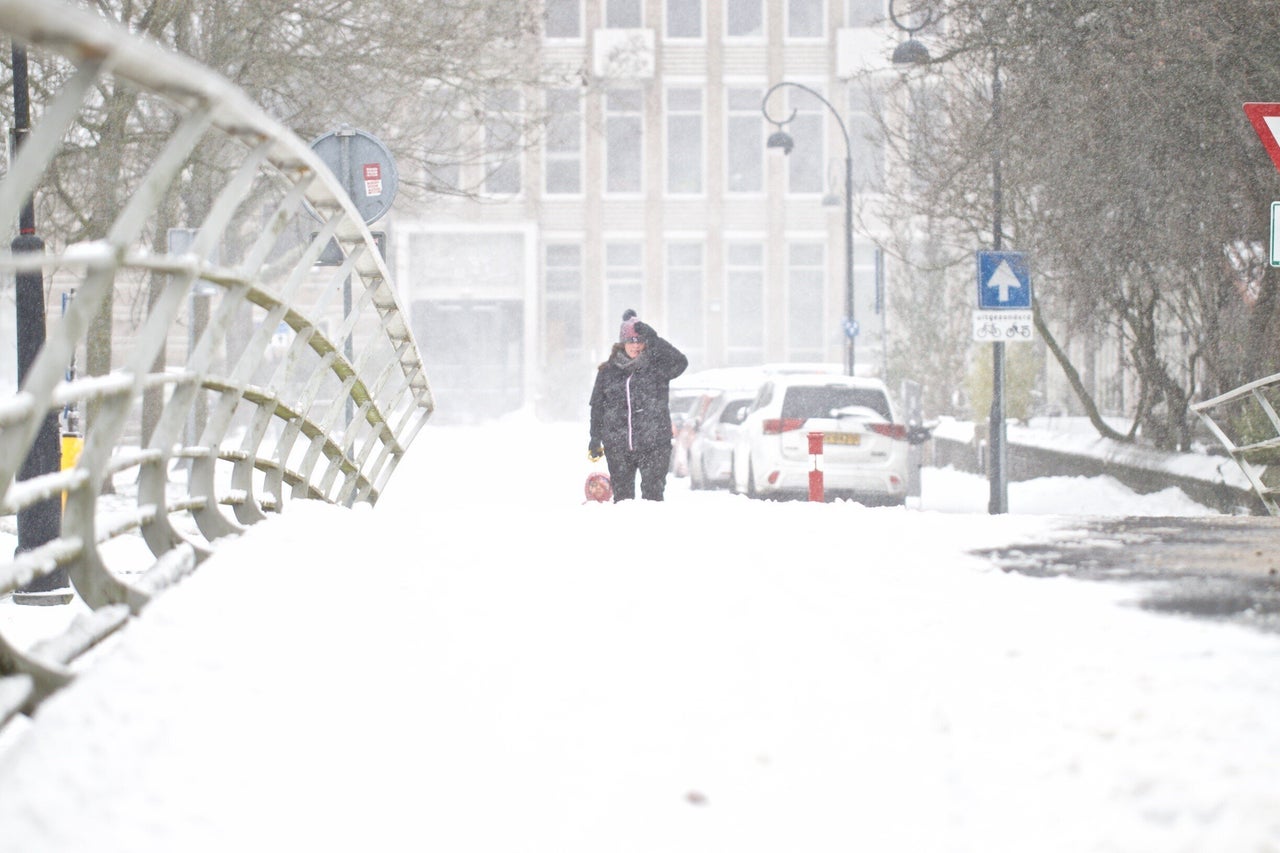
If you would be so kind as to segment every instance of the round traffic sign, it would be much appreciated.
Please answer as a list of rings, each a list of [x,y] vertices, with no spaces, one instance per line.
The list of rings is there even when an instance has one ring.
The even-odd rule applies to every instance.
[[[313,141],[310,146],[331,170],[343,185],[365,223],[371,224],[380,218],[389,210],[398,189],[398,174],[390,150],[373,135],[343,124],[339,129],[322,135]],[[308,211],[319,220],[317,212],[308,204]]]

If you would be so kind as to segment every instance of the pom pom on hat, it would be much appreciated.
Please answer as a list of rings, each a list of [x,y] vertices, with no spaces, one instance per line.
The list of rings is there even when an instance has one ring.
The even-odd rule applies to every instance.
[[[623,321],[620,330],[620,342],[625,343],[630,341],[635,342],[639,342],[642,340],[635,330],[635,325],[638,320],[638,315],[633,309],[627,309],[622,316]]]

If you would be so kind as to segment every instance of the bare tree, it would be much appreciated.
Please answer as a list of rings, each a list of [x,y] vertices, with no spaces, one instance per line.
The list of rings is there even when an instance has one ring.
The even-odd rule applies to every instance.
[[[953,244],[987,245],[992,228],[991,157],[998,152],[1003,170],[1005,244],[1033,255],[1037,267],[1038,329],[1068,340],[1108,327],[1119,330],[1140,386],[1133,433],[1169,448],[1188,444],[1188,402],[1280,368],[1276,335],[1276,278],[1256,261],[1275,175],[1241,110],[1242,101],[1269,99],[1280,86],[1280,72],[1270,60],[1280,28],[1272,3],[1255,0],[1205,3],[1194,0],[1137,0],[1120,4],[1099,0],[936,0],[924,3],[943,24],[933,49],[939,116],[916,132],[928,139],[929,163],[898,208],[947,211]],[[993,121],[992,82],[997,60],[1002,85],[1000,119]],[[1078,374],[1058,340],[1050,345],[1069,377]],[[1075,383],[1085,406],[1102,423],[1082,383]]]
[[[394,153],[405,198],[422,201],[432,192],[468,193],[475,189],[438,177],[479,151],[458,133],[441,130],[485,123],[507,129],[509,149],[535,140],[542,116],[530,106],[536,99],[496,98],[495,92],[536,92],[546,79],[535,54],[540,27],[535,4],[495,0],[179,0],[85,0],[103,16],[217,69],[304,138],[312,138],[345,122],[375,133]],[[100,82],[37,198],[46,239],[68,243],[97,238],[109,227],[168,135],[174,118],[160,105],[107,78]],[[202,150],[188,167],[146,239],[161,251],[169,225],[200,222],[225,169],[216,150]],[[95,376],[111,370],[112,298],[103,306],[90,339],[85,368]],[[61,60],[33,55],[34,102],[46,103],[71,70]],[[161,281],[121,296],[132,300],[143,314]]]

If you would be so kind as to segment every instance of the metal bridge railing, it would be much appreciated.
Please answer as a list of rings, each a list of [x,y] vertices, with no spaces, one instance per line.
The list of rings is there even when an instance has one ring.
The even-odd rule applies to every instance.
[[[1239,466],[1270,515],[1280,515],[1280,504],[1276,501],[1280,493],[1280,416],[1276,413],[1280,403],[1280,373],[1244,385],[1217,397],[1190,406]]]
[[[35,705],[71,677],[70,662],[142,610],[149,600],[212,553],[218,542],[279,511],[293,498],[373,503],[434,406],[418,351],[373,236],[339,182],[304,142],[211,70],[78,9],[47,0],[0,0],[0,28],[48,63],[65,67],[65,85],[46,105],[0,186],[0,224],[16,230],[19,214],[69,140],[83,144],[75,128],[80,112],[100,105],[98,84],[131,87],[153,115],[166,115],[169,134],[100,240],[78,245],[51,245],[45,253],[0,251],[0,276],[39,270],[54,290],[75,291],[64,315],[50,320],[46,341],[16,394],[0,401],[0,516],[13,516],[60,495],[65,503],[59,536],[0,563],[0,595],[63,569],[92,614],[61,635],[26,650],[0,639],[0,722]],[[92,320],[111,294],[157,281],[164,283],[135,327],[113,339],[110,373],[69,379],[68,367],[86,347]],[[221,177],[188,250],[176,255],[155,246],[163,204],[201,164],[218,164]],[[61,470],[19,480],[20,466],[51,413],[93,407],[78,462]],[[154,561],[140,570],[108,566],[103,546],[128,535],[143,539]],[[344,250],[341,266],[316,266],[331,239]],[[192,335],[192,305],[208,308],[200,335]],[[140,427],[147,399],[160,402],[149,431]],[[349,312],[335,295],[348,281],[352,297]],[[119,180],[108,166],[89,180]]]

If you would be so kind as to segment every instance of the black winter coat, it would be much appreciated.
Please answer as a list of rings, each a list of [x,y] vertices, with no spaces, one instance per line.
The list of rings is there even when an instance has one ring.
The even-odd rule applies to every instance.
[[[670,445],[672,437],[672,424],[669,409],[669,382],[687,369],[687,357],[666,340],[655,335],[646,342],[646,348],[636,366],[619,367],[616,347],[607,361],[599,368],[590,400],[590,438],[603,442],[607,452],[613,448],[637,450],[642,451]]]

